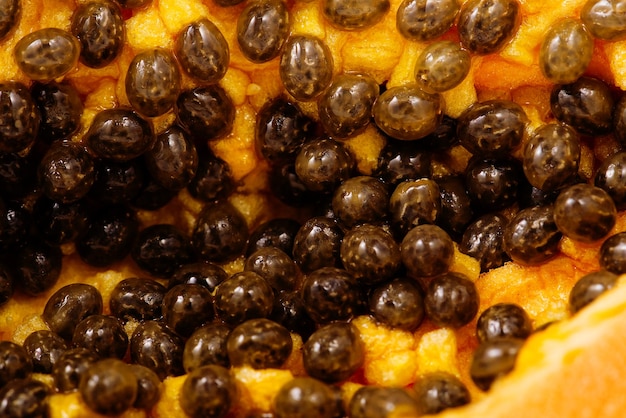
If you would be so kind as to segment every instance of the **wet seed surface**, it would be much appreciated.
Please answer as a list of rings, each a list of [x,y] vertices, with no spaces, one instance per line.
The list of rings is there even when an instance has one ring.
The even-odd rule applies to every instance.
[[[193,2],[95,0],[54,10],[24,10],[25,1],[0,1],[0,61],[7,58],[0,72],[0,387],[0,415],[46,415],[50,400],[79,396],[88,414],[120,415],[132,409],[194,417],[267,416],[377,417],[399,410],[429,414],[466,404],[510,371],[527,335],[548,320],[567,318],[616,285],[614,275],[624,273],[623,236],[610,236],[626,203],[624,146],[626,96],[598,69],[609,65],[590,52],[625,36],[617,1],[603,16],[590,0],[577,17],[547,24],[540,39],[529,39],[520,22],[528,6],[515,0],[446,0],[281,2],[276,0]],[[536,310],[483,298],[478,275],[509,263],[534,266],[557,260],[564,241],[601,246],[598,272],[579,272],[554,286],[571,290],[566,310],[538,316]],[[457,340],[436,346],[441,351],[471,350],[459,371],[424,375],[384,356],[428,348],[429,337],[447,333]],[[483,66],[519,51],[520,39],[534,46],[537,86],[520,78],[521,70],[489,78]],[[367,384],[349,396],[344,382]],[[381,334],[394,350],[370,344]],[[260,402],[254,384],[272,391]],[[50,376],[46,384],[32,378],[34,372]],[[436,372],[450,371],[451,365],[442,361]],[[21,322],[30,314],[42,323]],[[514,278],[501,289],[515,289]]]

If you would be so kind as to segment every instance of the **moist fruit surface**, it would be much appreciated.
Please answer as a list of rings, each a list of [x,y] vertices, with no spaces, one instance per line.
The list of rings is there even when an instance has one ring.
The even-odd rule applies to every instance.
[[[624,268],[626,104],[626,25],[620,0],[579,0],[561,3],[532,0],[286,0],[128,0],[0,0],[0,416],[248,417],[255,416],[383,417],[442,413],[446,416],[618,416],[625,406],[614,378],[626,367],[614,354],[624,342]],[[571,402],[563,388],[577,382]],[[583,393],[599,395],[582,405]]]

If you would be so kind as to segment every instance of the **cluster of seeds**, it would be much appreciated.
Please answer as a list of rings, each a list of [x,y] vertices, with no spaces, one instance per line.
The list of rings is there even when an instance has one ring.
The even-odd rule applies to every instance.
[[[503,99],[475,103],[456,119],[446,116],[442,94],[464,82],[475,56],[497,53],[515,36],[523,12],[517,0],[404,0],[397,10],[397,30],[408,40],[431,42],[417,59],[413,83],[388,88],[366,73],[333,74],[333,54],[322,38],[290,32],[290,7],[280,0],[248,0],[237,21],[237,45],[229,45],[216,25],[205,17],[189,24],[178,33],[172,50],[158,48],[137,53],[126,70],[125,91],[130,106],[101,110],[77,141],[84,105],[77,88],[61,78],[80,64],[101,70],[117,60],[125,44],[125,18],[151,1],[91,0],[76,7],[69,31],[47,27],[20,38],[13,50],[15,62],[32,84],[0,80],[0,304],[6,304],[15,292],[39,296],[56,285],[69,245],[87,265],[104,270],[130,259],[145,276],[126,278],[116,285],[107,301],[93,285],[77,283],[62,287],[50,297],[41,315],[50,330],[32,332],[21,345],[0,341],[0,416],[45,416],[49,394],[77,391],[91,411],[114,416],[132,407],[149,410],[159,401],[163,378],[188,374],[181,389],[180,408],[191,417],[224,417],[237,405],[237,387],[230,367],[281,368],[292,355],[295,334],[302,338],[302,364],[308,376],[295,378],[279,389],[271,416],[384,417],[397,408],[427,415],[470,402],[469,390],[457,377],[442,372],[421,377],[412,389],[363,386],[344,406],[337,384],[355,377],[365,362],[363,342],[351,319],[366,314],[388,327],[413,332],[425,321],[455,330],[471,323],[479,313],[479,294],[471,278],[451,270],[456,249],[477,259],[485,272],[512,260],[523,265],[539,265],[557,254],[562,235],[583,243],[604,239],[616,224],[617,210],[626,207],[626,153],[617,151],[598,163],[591,178],[580,173],[581,147],[609,134],[621,148],[626,142],[626,99],[600,79],[585,76],[596,39],[614,40],[626,37],[626,24],[619,11],[624,1],[612,1],[610,11],[600,11],[606,1],[588,0],[578,19],[563,20],[546,32],[538,60],[545,77],[555,84],[550,97],[551,121],[529,133],[529,118],[520,104]],[[228,199],[236,188],[228,163],[215,155],[210,146],[232,132],[237,108],[219,83],[228,71],[231,49],[238,48],[253,64],[278,59],[284,94],[268,101],[256,115],[255,147],[267,166],[270,192],[284,205],[300,209],[298,219],[267,216],[268,222],[252,226]],[[512,370],[518,350],[534,329],[527,313],[516,304],[497,304],[480,313],[475,330],[479,343],[469,371],[476,386],[487,391],[494,380]],[[570,309],[573,314],[615,284],[618,274],[626,273],[626,234],[607,238],[600,251],[601,271],[584,276],[570,292]],[[388,0],[324,0],[321,9],[328,24],[343,31],[356,31],[375,26],[391,9]],[[189,232],[173,224],[142,225],[137,212],[161,209],[183,192],[204,205]],[[347,140],[362,132],[373,125],[386,140],[373,173],[360,172]],[[10,36],[24,12],[19,0],[0,2],[0,42]],[[460,172],[445,161],[449,151],[462,146],[472,157]],[[174,124],[157,133],[152,118],[173,113]],[[243,271],[227,274],[223,264],[243,258]],[[52,376],[52,387],[30,377],[34,372]],[[453,28],[459,36],[455,42],[441,37]],[[183,76],[194,80],[194,87],[184,87]],[[242,0],[216,2],[231,8]]]

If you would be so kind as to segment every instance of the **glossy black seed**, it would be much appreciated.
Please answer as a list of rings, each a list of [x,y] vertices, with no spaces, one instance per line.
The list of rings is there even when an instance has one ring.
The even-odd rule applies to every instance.
[[[179,124],[190,133],[193,139],[198,143],[205,143],[225,136],[231,132],[235,117],[235,107],[233,101],[223,88],[215,84],[182,91],[176,100],[175,111]]]
[[[189,337],[196,329],[212,320],[214,315],[211,291],[202,286],[197,284],[179,284],[168,290],[163,299],[162,305],[163,317],[163,321],[169,328],[185,338]]]
[[[99,358],[94,352],[85,348],[80,347],[78,348],[71,348],[63,352],[54,364],[51,372],[54,382],[55,388],[58,392],[65,393],[69,393],[77,390],[82,377],[87,371]]]
[[[177,195],[179,191],[167,189],[162,186],[158,183],[148,174],[146,169],[145,174],[146,178],[141,186],[139,191],[131,201],[133,206],[144,210],[153,211],[161,208],[167,204]]]
[[[35,153],[31,153],[25,156],[15,153],[8,153],[0,152],[0,190],[5,197],[14,196],[21,197],[29,193],[36,188],[37,180],[37,172],[36,167],[39,161]],[[3,135],[2,128],[0,128],[0,135]],[[0,126],[4,126],[2,121]]]
[[[42,316],[43,319],[51,330],[62,337],[67,340],[71,340],[77,323],[90,316],[102,313],[103,305],[102,297],[98,289],[91,285],[79,283],[74,283],[65,286],[56,291],[48,300],[44,308]]]
[[[482,216],[471,223],[464,232],[459,247],[459,251],[472,257],[479,261],[481,268],[483,272],[502,266],[509,259],[503,247],[504,239],[504,233],[508,220],[503,216],[497,213],[493,213]]]
[[[626,35],[626,16],[623,10],[624,4],[623,0],[587,0],[580,11],[580,19],[591,34],[596,38],[612,41],[624,39]]]
[[[152,1],[153,0],[118,0],[118,2],[123,8],[134,9],[143,8],[144,6],[148,6]]]
[[[413,142],[397,141],[390,140],[380,152],[374,174],[388,184],[393,186],[408,180],[414,180],[431,176],[431,154],[423,150]],[[424,138],[420,142],[428,139]]]
[[[9,268],[2,264],[0,264],[0,307],[6,304],[10,300],[14,293],[15,287],[14,279],[12,274]]]
[[[594,45],[592,36],[580,20],[572,18],[567,18],[556,22],[549,28],[542,41],[539,52],[539,65],[542,72],[547,79],[554,83],[561,84],[574,82],[585,72],[591,61],[593,54]]]
[[[433,132],[441,122],[443,115],[441,98],[439,94],[432,94],[424,91],[415,82],[406,85],[393,87],[381,94],[374,104],[372,111],[376,125],[385,133],[393,138],[401,140],[415,140],[423,138]]]
[[[138,220],[134,211],[124,206],[110,206],[90,214],[86,232],[76,240],[76,249],[82,260],[88,264],[97,267],[105,267],[123,259],[130,253],[135,238],[138,232]]]
[[[360,30],[371,27],[381,21],[390,9],[390,4],[388,0],[369,0],[365,1],[345,0],[324,0],[322,11],[323,15],[330,24],[341,30]]]
[[[317,195],[317,198],[313,202],[313,210],[312,215],[317,216],[323,216],[329,219],[333,220],[338,221],[338,220],[332,208],[332,199],[329,198],[329,196]],[[342,229],[346,230],[345,229],[342,225]]]
[[[44,28],[27,34],[16,43],[13,53],[17,65],[30,79],[35,80],[49,81],[63,76],[76,66],[80,52],[80,43],[72,34],[64,30],[56,28]]]
[[[480,390],[487,391],[495,380],[513,370],[518,353],[524,342],[524,339],[508,338],[501,338],[481,343],[474,353],[470,368],[470,375],[473,381]]]
[[[387,212],[389,197],[387,189],[381,181],[373,177],[367,176],[356,176],[348,179],[340,184],[335,191],[333,195],[332,204],[333,212],[341,224],[349,228],[365,223],[380,223],[384,218]]]
[[[375,319],[390,327],[408,331],[415,331],[422,322],[425,312],[423,296],[423,292],[414,279],[404,278],[396,278],[389,282],[380,285],[374,288],[369,297],[369,308]]]
[[[571,127],[563,124],[547,124],[535,130],[534,135],[525,143],[523,151],[523,169],[527,179],[533,186],[545,191],[553,191],[563,186],[574,179],[577,173],[581,154],[581,147],[578,135]]]
[[[80,61],[88,67],[97,68],[105,67],[113,61],[121,54],[125,39],[125,28],[121,10],[117,3],[107,0],[100,0],[87,3],[79,4],[72,15],[71,32],[79,40],[81,48],[80,55]]]
[[[599,257],[600,267],[611,272],[619,275],[620,274],[626,273],[626,233],[621,232],[611,236],[601,244]]]
[[[554,220],[559,230],[566,236],[577,241],[586,242],[593,242],[606,236],[615,225],[617,212],[615,205],[608,193],[597,187],[584,183],[571,186],[561,192],[554,205]]]
[[[172,53],[163,49],[154,49],[139,53],[133,59],[129,65],[125,80],[125,91],[131,106],[140,114],[150,117],[160,116],[172,109],[181,89],[181,76],[177,61]]]
[[[613,131],[615,138],[622,146],[626,145],[626,96],[622,96],[615,106],[613,117]]]
[[[4,205],[0,204],[0,249],[7,251],[11,251],[21,247],[27,243],[30,238],[24,231],[30,231],[34,223],[30,201],[27,199],[22,202],[18,200],[10,200]]]
[[[189,182],[187,189],[192,196],[197,199],[205,202],[209,202],[228,197],[234,190],[236,186],[229,163],[209,152],[201,152],[198,157],[199,161],[195,175]]]
[[[269,188],[273,196],[287,205],[300,208],[308,206],[317,199],[315,193],[310,191],[303,181],[297,175],[294,163],[289,163],[272,168],[269,175]]]
[[[228,44],[222,33],[213,22],[205,18],[202,18],[184,27],[178,35],[174,47],[174,52],[183,71],[192,78],[205,83],[215,83],[223,78],[228,68],[230,60],[230,52]]]
[[[364,363],[364,349],[358,329],[351,324],[336,322],[322,327],[313,333],[303,347],[303,361],[304,367],[309,376],[328,383],[340,382],[347,379],[355,373]]]
[[[66,205],[58,204],[64,208],[58,211],[57,203],[49,200],[44,195],[35,202],[34,209],[31,207],[33,202],[28,200],[20,201],[9,201],[7,205],[0,203],[0,248],[5,251],[14,251],[26,245],[31,238],[27,232],[34,232],[32,228],[35,227],[37,235],[53,247],[58,246],[63,239],[71,236],[70,241],[81,229],[80,222],[72,223],[65,222],[70,219],[78,220],[76,216],[79,212],[84,215],[83,211],[77,209],[74,204]],[[47,202],[42,205],[40,201]],[[64,228],[72,228],[68,230]]]
[[[85,145],[98,157],[119,162],[128,161],[141,155],[152,147],[155,141],[152,123],[142,118],[132,110],[120,108],[102,110],[94,118],[89,129],[84,138]]]
[[[594,180],[594,185],[603,189],[611,196],[619,210],[626,208],[626,152],[618,152],[611,155],[602,162],[596,173]],[[620,101],[618,108],[622,108],[626,109],[621,103],[626,104],[626,101]],[[615,134],[619,136],[619,132],[624,132],[618,127]],[[626,139],[621,141],[626,143]]]
[[[581,77],[573,83],[555,86],[551,92],[550,103],[551,110],[557,120],[569,125],[582,134],[593,135],[601,135],[609,133],[613,126],[613,114],[615,101],[608,85],[599,79],[588,77]]]
[[[307,311],[301,292],[297,291],[283,291],[275,295],[273,310],[268,318],[284,326],[290,331],[299,334],[305,342],[316,329],[315,323],[311,318]]]
[[[228,370],[220,366],[212,365],[208,365],[197,369],[188,374],[181,388],[179,400],[180,405],[185,413],[191,418],[220,418],[225,417],[237,401],[237,385],[235,379]]]
[[[134,374],[137,380],[137,395],[133,404],[134,408],[149,410],[156,405],[160,398],[161,394],[162,386],[158,376],[150,369],[144,366],[133,364],[129,366],[130,371]]]
[[[244,270],[249,271],[253,271],[261,276],[277,291],[295,289],[299,283],[299,271],[295,263],[286,253],[279,249],[274,247],[265,247],[256,251],[245,260]]]
[[[133,363],[139,364],[149,368],[157,374],[161,380],[168,376],[178,376],[184,373],[182,362],[184,346],[184,340],[160,322],[154,321],[145,321],[138,326],[133,333],[130,342],[130,356]]]
[[[449,116],[444,114],[443,118],[439,126],[430,134],[419,141],[417,145],[424,150],[433,151],[444,151],[450,149],[458,144],[457,129],[457,120]],[[424,175],[423,177],[428,177],[428,175]]]
[[[404,236],[409,230],[418,225],[426,223],[434,224],[441,211],[441,196],[438,184],[435,181],[425,178],[413,181],[409,180],[398,184],[391,195],[389,202],[389,211],[391,223],[395,230],[399,232],[400,236]]]
[[[308,314],[317,324],[325,324],[334,321],[348,320],[358,313],[361,296],[360,289],[354,276],[342,269],[331,267],[325,267],[316,270],[305,276],[301,288],[302,299]]]
[[[375,80],[367,74],[353,73],[345,73],[335,77],[330,87],[324,91],[318,100],[318,110],[321,123],[330,137],[341,139],[350,137],[363,131],[370,122],[373,104],[379,95],[379,87]]]
[[[330,50],[323,40],[311,35],[293,35],[288,38],[280,57],[279,74],[285,88],[296,100],[309,101],[319,96],[331,84],[333,72],[333,58]]]
[[[580,278],[575,284],[569,294],[569,311],[574,314],[592,302],[605,292],[611,289],[617,284],[618,276],[617,274],[604,270],[589,273]]]
[[[303,144],[296,157],[295,164],[295,170],[298,177],[308,190],[316,192],[330,193],[342,182],[350,178],[354,165],[354,160],[346,146],[339,142],[331,139],[320,138],[309,141]]]
[[[62,253],[59,247],[52,247],[42,242],[30,242],[13,254],[11,260],[15,282],[21,290],[30,295],[38,295],[52,288],[60,276],[62,264]]]
[[[30,357],[33,365],[33,372],[40,373],[50,374],[53,368],[60,357],[69,347],[65,340],[55,333],[47,330],[37,330],[28,335],[24,341],[23,346]]]
[[[273,410],[277,418],[306,418],[314,416],[320,418],[332,418],[336,417],[339,411],[334,402],[335,395],[333,389],[328,385],[316,379],[308,377],[296,377],[282,385],[273,401]]]
[[[369,224],[355,226],[346,233],[341,243],[340,254],[344,268],[355,277],[368,284],[379,283],[392,278],[399,268],[401,263],[400,252],[400,247],[391,235],[382,227]]]
[[[418,416],[417,402],[405,388],[389,387],[366,386],[360,388],[355,392],[350,401],[347,409],[351,418],[390,418],[399,413]]]
[[[134,207],[150,211],[153,211],[161,208],[168,204],[174,197],[178,195],[179,191],[170,190],[163,187],[152,179],[149,175],[148,177],[137,195],[133,198],[131,203]]]
[[[237,39],[240,50],[248,60],[257,63],[267,62],[278,56],[281,52],[290,32],[290,25],[289,12],[287,6],[284,2],[275,0],[258,0],[248,3],[239,16],[237,23]]]
[[[292,350],[293,344],[290,333],[285,327],[273,321],[263,318],[258,318],[246,321],[234,328],[230,334],[227,341],[227,350],[229,359],[232,366],[237,367],[248,366],[254,369],[281,368],[290,355]]]
[[[162,302],[167,289],[164,286],[155,280],[143,278],[128,278],[119,282],[112,290],[109,299],[110,314],[125,322],[129,320],[143,321],[156,319],[160,319],[162,315]]]
[[[74,142],[54,142],[42,159],[38,168],[38,178],[44,193],[48,198],[65,203],[75,202],[87,194],[95,180],[95,164],[93,159],[81,144]]]
[[[472,105],[459,117],[457,130],[460,143],[474,155],[485,156],[485,154],[496,155],[508,155],[518,147],[524,136],[528,118],[522,107],[515,102],[502,100],[490,100],[483,102],[478,102]]]
[[[480,301],[478,292],[474,283],[461,273],[452,272],[434,278],[429,284],[427,288],[424,300],[426,313],[429,319],[438,325],[444,327],[458,328],[470,322],[476,315],[478,311]]]
[[[538,265],[548,260],[558,253],[559,249],[558,247],[562,234],[558,229],[554,219],[554,206],[537,206],[524,209],[518,212],[509,222],[505,229],[504,236],[504,249],[514,262],[524,265]]]
[[[183,364],[185,372],[189,373],[205,365],[218,365],[226,368],[230,367],[230,362],[227,349],[227,343],[231,330],[228,326],[221,324],[210,324],[201,327],[195,330],[188,339],[185,344],[183,354]]]
[[[507,303],[499,303],[491,306],[481,313],[477,321],[476,328],[476,332],[479,342],[483,342],[506,337],[525,339],[532,333],[532,324],[530,318],[524,309],[517,304]]]
[[[0,5],[0,40],[8,36],[15,26],[16,27],[20,19],[21,15],[21,0],[8,0],[4,1]]]
[[[242,2],[244,0],[214,0],[215,4],[216,4],[221,7],[229,7],[234,6]]]
[[[255,131],[256,149],[273,167],[293,160],[297,154],[304,141],[312,135],[314,128],[313,121],[303,113],[297,105],[280,96],[265,104],[258,112]]]
[[[414,386],[415,395],[417,399],[420,414],[436,414],[444,410],[457,407],[468,404],[471,400],[471,395],[467,388],[459,378],[447,372],[433,372],[422,376]]]
[[[197,284],[205,287],[212,293],[219,284],[228,278],[228,275],[222,267],[214,263],[202,261],[193,263],[187,264],[177,269],[173,276],[170,279],[168,283],[168,288],[171,288],[179,284]]]
[[[239,324],[249,319],[268,317],[271,313],[274,299],[274,293],[270,285],[259,275],[251,271],[246,271],[237,273],[223,282],[216,288],[214,304],[217,316],[224,321],[231,324]]]
[[[479,158],[471,160],[465,172],[467,190],[471,200],[478,209],[485,211],[493,211],[506,208],[517,202],[520,185],[524,180],[523,171],[521,165],[517,160],[510,158],[486,159]]]
[[[322,216],[311,218],[305,222],[299,230],[294,239],[293,252],[293,258],[303,272],[308,273],[323,267],[337,267],[341,266],[340,252],[341,241],[344,235],[341,229],[334,220]]]
[[[171,277],[179,267],[194,260],[193,252],[189,238],[175,226],[170,224],[156,224],[145,228],[138,234],[131,252],[131,257],[141,269],[155,276],[166,278]]]
[[[77,324],[72,338],[72,342],[75,347],[81,347],[86,348],[95,353],[102,358],[114,358],[123,359],[126,353],[129,343],[129,339],[124,329],[122,322],[117,318],[112,316],[95,314],[88,317],[81,321]]]
[[[107,160],[98,160],[96,163],[96,171],[95,180],[91,188],[88,196],[97,201],[106,204],[122,204],[131,202],[141,191],[148,176],[147,172],[140,159],[133,159],[128,161],[118,162]]]
[[[29,199],[34,196],[30,195],[25,201],[15,200],[9,200],[6,205],[0,198],[0,250],[8,252],[13,251],[24,246],[31,237],[24,231],[31,231],[32,223],[32,216],[31,209],[32,201]]]
[[[7,235],[7,238],[10,238],[11,231],[8,231],[9,225],[9,218],[8,209],[4,199],[0,199],[0,235]],[[18,201],[14,203],[17,204],[24,208],[24,206]],[[7,230],[7,232],[4,231]]]
[[[440,93],[451,89],[457,86],[465,79],[469,72],[471,64],[471,57],[469,52],[461,47],[459,44],[451,41],[439,41],[428,46],[419,54],[415,67],[415,79],[425,90]]]
[[[0,389],[12,381],[29,377],[33,370],[33,364],[30,356],[26,350],[21,346],[10,341],[0,341]]]
[[[48,404],[48,396],[52,394],[49,388],[45,383],[36,380],[26,379],[13,380],[0,391],[0,416],[11,418],[24,417],[44,418],[49,416],[50,412]]]
[[[409,274],[414,277],[432,277],[447,272],[451,266],[454,256],[454,245],[452,240],[448,234],[441,228],[435,225],[424,224],[413,228],[407,233],[401,243],[401,255],[402,261]]]
[[[173,126],[157,136],[153,147],[144,154],[144,160],[149,173],[155,181],[165,188],[171,190],[180,190],[187,186],[195,176],[198,166],[198,154],[193,143],[186,135],[182,129],[176,126]]]
[[[523,182],[519,191],[519,207],[521,209],[533,206],[548,206],[553,204],[558,196],[560,189],[548,192],[544,191],[533,186],[527,182]],[[577,182],[580,180],[577,176],[573,183]]]
[[[399,33],[407,39],[419,41],[424,41],[433,39],[443,34],[450,29],[454,22],[459,11],[459,2],[456,0],[403,0],[397,11],[396,18],[396,27]]]
[[[7,153],[19,152],[32,146],[37,136],[40,123],[40,114],[36,104],[26,86],[18,82],[10,81],[0,82],[0,152]]]
[[[33,211],[33,221],[39,233],[45,241],[51,245],[61,245],[72,241],[84,231],[87,221],[87,209],[83,201],[79,201],[67,204],[52,200],[42,195],[36,202]]]
[[[220,262],[231,260],[243,253],[249,235],[248,228],[246,221],[242,214],[229,201],[221,201],[206,206],[198,216],[194,228],[192,235],[192,243],[200,259],[207,261]]]
[[[291,256],[295,237],[301,225],[298,221],[287,218],[275,218],[263,223],[256,228],[250,235],[246,252],[246,255],[249,256],[253,253],[262,248],[269,247],[274,247]]]
[[[81,125],[81,119],[84,106],[78,92],[74,86],[68,82],[56,83],[42,83],[36,82],[31,87],[31,93],[41,115],[41,121],[39,133],[40,137],[46,141],[50,141],[66,139],[77,132]]]
[[[80,381],[79,390],[81,397],[90,410],[103,415],[118,415],[126,411],[131,408],[135,401],[137,396],[137,379],[133,372],[122,361],[115,359],[105,359],[96,362],[84,373]]]
[[[484,55],[496,52],[503,48],[516,33],[521,19],[521,7],[517,0],[471,0],[463,4],[459,14],[458,27],[460,40],[463,46],[473,53]]]

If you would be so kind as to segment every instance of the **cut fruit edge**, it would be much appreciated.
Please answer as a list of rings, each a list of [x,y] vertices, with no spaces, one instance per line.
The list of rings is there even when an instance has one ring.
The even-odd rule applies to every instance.
[[[622,275],[616,288],[605,293],[570,319],[555,324],[531,336],[520,351],[514,370],[508,375],[495,382],[487,396],[464,407],[446,411],[437,416],[444,418],[467,417],[555,417],[581,418],[585,417],[622,418],[626,409],[626,358],[622,349],[626,346],[626,275]]]

